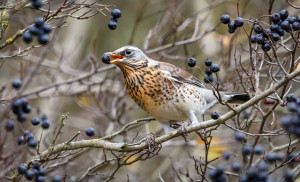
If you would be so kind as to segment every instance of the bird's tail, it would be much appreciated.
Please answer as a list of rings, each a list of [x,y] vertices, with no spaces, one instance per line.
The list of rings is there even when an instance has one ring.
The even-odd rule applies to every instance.
[[[246,102],[249,100],[250,100],[250,96],[246,93],[229,93],[231,94],[226,94],[227,99],[228,98],[227,102],[228,100],[228,103],[239,104]]]

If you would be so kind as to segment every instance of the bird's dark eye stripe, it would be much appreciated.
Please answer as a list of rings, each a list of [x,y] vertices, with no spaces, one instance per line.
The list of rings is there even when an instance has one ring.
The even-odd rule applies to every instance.
[[[125,51],[124,51],[120,53],[121,56],[125,56]]]

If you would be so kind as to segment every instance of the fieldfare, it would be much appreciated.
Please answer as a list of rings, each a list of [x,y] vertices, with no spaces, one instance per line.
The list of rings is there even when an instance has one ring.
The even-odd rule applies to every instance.
[[[193,124],[198,122],[197,116],[202,114],[214,105],[219,102],[212,90],[208,89],[195,77],[189,73],[169,63],[156,61],[145,55],[141,50],[136,47],[130,46],[125,46],[118,49],[113,52],[107,53],[110,57],[107,63],[111,64],[115,64],[123,71],[125,86],[128,93],[139,106],[157,120],[161,122],[166,133],[171,132],[170,122],[174,122],[190,120]],[[222,100],[228,102],[244,102],[249,100],[249,95],[242,93],[228,93],[220,92]]]

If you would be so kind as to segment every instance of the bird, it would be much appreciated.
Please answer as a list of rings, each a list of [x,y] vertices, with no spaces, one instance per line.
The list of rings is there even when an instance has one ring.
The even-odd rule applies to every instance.
[[[171,122],[181,122],[189,120],[193,124],[198,123],[198,117],[205,113],[206,111],[219,102],[218,98],[214,94],[213,90],[206,88],[201,81],[190,73],[172,64],[164,62],[157,61],[148,57],[142,50],[134,46],[124,46],[112,52],[104,53],[102,61],[107,64],[116,64],[121,70],[123,74],[126,90],[133,100],[144,110],[158,121],[162,123],[163,128],[166,134],[173,131],[173,129],[170,125]],[[220,94],[222,101],[232,103],[238,103],[245,102],[250,99],[248,94],[244,93],[230,93],[220,92]]]

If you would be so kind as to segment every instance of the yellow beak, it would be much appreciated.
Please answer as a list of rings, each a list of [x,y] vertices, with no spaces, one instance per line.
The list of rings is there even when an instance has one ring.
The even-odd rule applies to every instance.
[[[125,57],[120,55],[112,54],[107,54],[115,60],[110,61],[110,64],[116,64],[118,62],[120,62],[118,61],[125,58]]]

